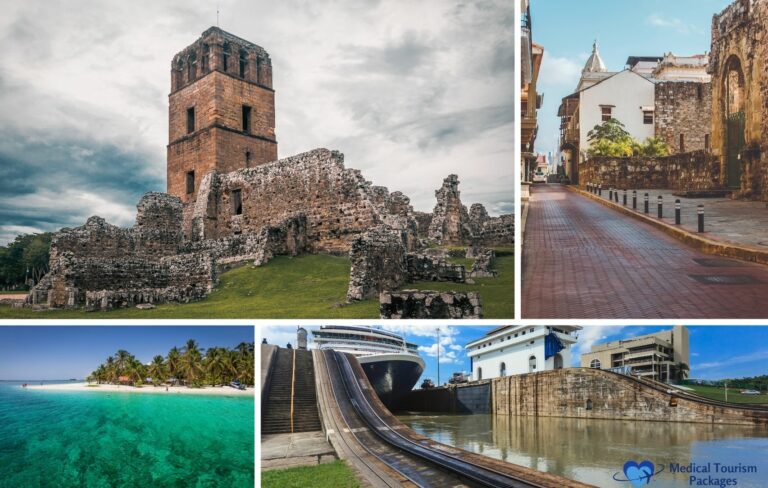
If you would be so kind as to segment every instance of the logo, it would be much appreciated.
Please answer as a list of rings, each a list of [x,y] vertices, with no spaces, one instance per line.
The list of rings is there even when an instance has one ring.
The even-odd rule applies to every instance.
[[[620,482],[629,482],[635,487],[641,487],[650,484],[652,477],[662,472],[664,469],[663,467],[657,471],[655,471],[655,466],[651,461],[645,460],[639,463],[630,459],[623,465],[623,478],[621,478],[622,473],[616,473],[613,475],[613,479]]]

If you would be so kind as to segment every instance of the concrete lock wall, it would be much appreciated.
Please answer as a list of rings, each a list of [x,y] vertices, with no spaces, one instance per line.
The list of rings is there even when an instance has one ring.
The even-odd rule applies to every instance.
[[[401,401],[400,406],[401,410],[409,411],[460,414],[486,414],[491,413],[491,382],[485,382],[469,385],[442,387],[429,389],[413,390]]]
[[[768,412],[758,412],[714,405],[687,399],[671,393],[662,392],[651,388],[630,378],[596,369],[584,368],[571,368],[530,374],[504,377],[492,380],[492,412],[498,415],[521,416],[572,417],[631,420],[762,425],[768,424]]]

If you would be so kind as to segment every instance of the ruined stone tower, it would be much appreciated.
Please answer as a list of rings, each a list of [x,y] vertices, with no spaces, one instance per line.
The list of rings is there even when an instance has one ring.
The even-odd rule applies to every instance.
[[[226,32],[216,27],[210,27],[195,42],[174,56],[171,68],[171,91],[169,97],[169,143],[167,149],[167,192],[180,198],[185,203],[194,200],[204,174],[212,170],[225,173],[277,160],[277,143],[275,133],[275,111],[271,61],[267,52],[261,47]]]

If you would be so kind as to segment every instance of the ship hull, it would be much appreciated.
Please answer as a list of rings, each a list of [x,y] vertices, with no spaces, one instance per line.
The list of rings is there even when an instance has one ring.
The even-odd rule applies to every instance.
[[[357,357],[368,379],[380,399],[389,410],[397,410],[401,399],[411,391],[418,381],[424,370],[424,362],[420,357],[406,354],[381,354],[377,355]]]

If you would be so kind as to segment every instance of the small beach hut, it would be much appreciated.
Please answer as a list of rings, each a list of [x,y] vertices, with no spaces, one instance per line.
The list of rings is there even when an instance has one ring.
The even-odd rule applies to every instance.
[[[118,382],[120,383],[124,383],[128,384],[132,383],[131,377],[124,375],[118,377]]]

